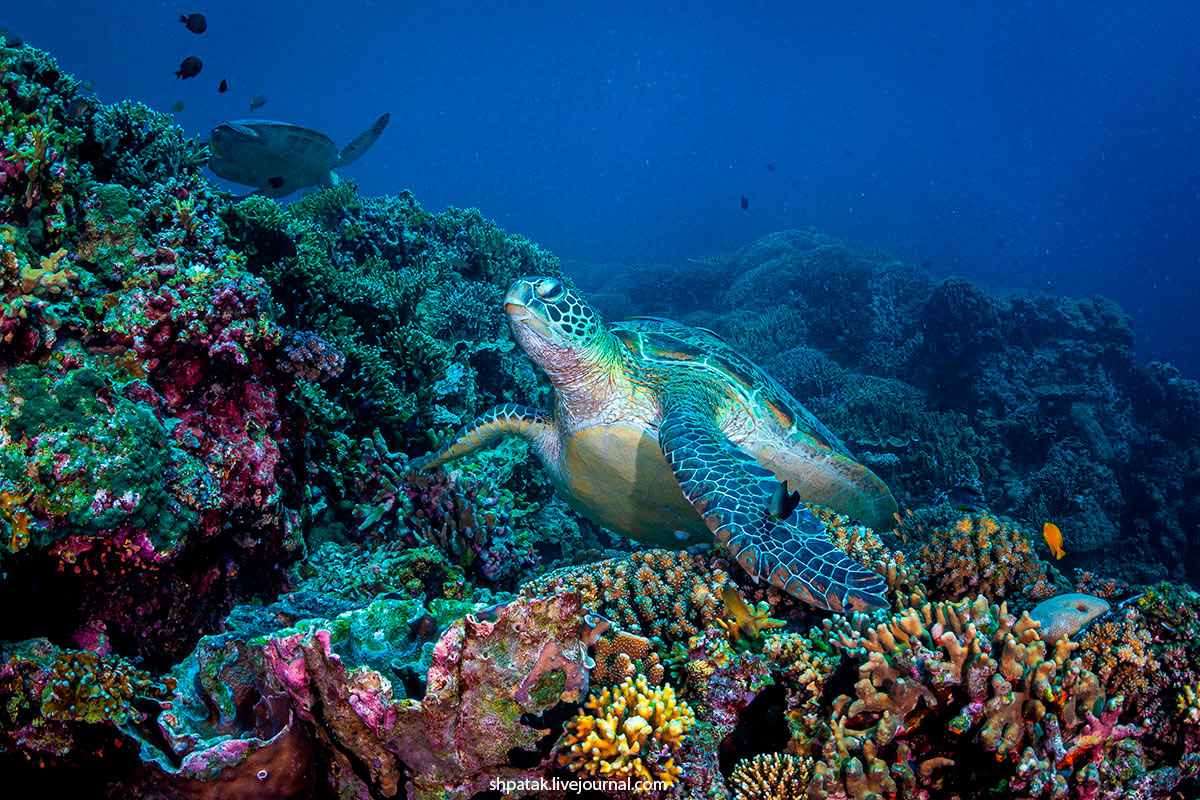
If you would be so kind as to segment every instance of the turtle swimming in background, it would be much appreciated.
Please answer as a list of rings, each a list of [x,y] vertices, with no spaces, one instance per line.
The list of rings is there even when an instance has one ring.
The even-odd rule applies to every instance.
[[[879,530],[892,527],[897,505],[886,485],[869,469],[853,460],[839,439],[761,369],[710,331],[656,318],[636,318],[606,327],[591,307],[561,281],[550,277],[522,277],[511,286],[503,304],[516,340],[552,381],[557,400],[552,414],[511,403],[488,410],[433,453],[412,462],[417,468],[432,469],[486,446],[507,434],[529,440],[559,493],[581,514],[608,528],[653,546],[678,548],[713,540],[729,549],[749,575],[766,580],[810,604],[835,611],[882,607],[886,586],[881,576],[855,563],[831,543],[820,520],[781,486],[783,480],[804,500],[825,506]]]
[[[261,194],[273,198],[282,198],[305,187],[334,185],[337,179],[331,170],[347,165],[358,159],[379,137],[388,123],[391,114],[384,113],[372,126],[339,151],[330,137],[315,130],[292,124],[267,120],[247,119],[222,123],[211,131],[208,144],[212,154],[207,166],[218,176],[235,183],[253,187]]]

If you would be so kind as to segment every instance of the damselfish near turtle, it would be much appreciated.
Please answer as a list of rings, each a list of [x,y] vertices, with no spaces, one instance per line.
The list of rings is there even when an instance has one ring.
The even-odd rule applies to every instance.
[[[581,514],[612,530],[653,546],[678,548],[713,540],[728,548],[751,577],[762,578],[813,605],[839,611],[883,606],[886,586],[881,576],[858,565],[833,546],[820,520],[799,499],[825,506],[879,530],[892,526],[897,505],[886,485],[869,469],[853,460],[838,439],[770,376],[712,332],[657,318],[637,318],[607,327],[587,303],[561,281],[551,277],[523,277],[510,287],[504,305],[515,339],[550,378],[557,397],[552,414],[511,403],[497,406],[476,419],[435,452],[413,462],[420,469],[431,469],[486,446],[507,434],[528,439],[559,493]]]
[[[333,169],[347,165],[359,158],[379,137],[388,123],[391,114],[384,113],[372,126],[339,151],[330,137],[312,129],[288,123],[265,120],[246,119],[222,123],[211,131],[208,144],[211,154],[208,164],[213,173],[226,180],[255,188],[259,194],[274,198],[282,198],[305,187],[333,185],[336,181]]]

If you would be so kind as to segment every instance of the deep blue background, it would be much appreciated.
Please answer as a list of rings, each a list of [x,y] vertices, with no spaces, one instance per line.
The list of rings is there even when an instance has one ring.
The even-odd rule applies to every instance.
[[[178,122],[198,135],[225,119],[247,117],[249,97],[262,91],[270,102],[253,116],[312,125],[345,144],[387,109],[393,121],[375,148],[341,173],[370,195],[410,188],[427,208],[478,206],[485,215],[566,257],[597,261],[673,261],[734,248],[770,230],[812,226],[981,283],[1039,288],[1075,296],[1103,293],[1121,302],[1135,318],[1143,356],[1171,358],[1190,375],[1200,377],[1195,311],[1200,298],[1200,3],[1081,1],[1020,4],[716,2],[639,3],[427,2],[203,2],[191,7],[147,2],[23,0],[4,4],[0,24],[54,54],[65,68],[93,82],[102,101],[135,98],[163,111],[182,99]],[[187,54],[204,59],[201,76],[181,82],[171,74]],[[177,22],[179,12],[205,12],[210,30],[197,37]]]

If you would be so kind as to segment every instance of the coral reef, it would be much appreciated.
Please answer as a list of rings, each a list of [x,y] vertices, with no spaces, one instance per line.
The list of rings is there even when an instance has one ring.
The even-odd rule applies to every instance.
[[[919,549],[918,572],[933,600],[958,600],[981,594],[993,602],[1018,599],[1023,594],[1039,596],[1038,589],[1047,585],[1048,579],[1045,569],[1034,552],[1030,534],[1012,521],[999,518],[987,512],[964,515],[951,526],[938,526]]]
[[[733,800],[801,800],[805,795],[811,761],[787,754],[766,754],[739,761],[729,779]]]
[[[653,639],[662,645],[684,642],[716,622],[724,613],[721,592],[730,582],[729,574],[722,569],[709,566],[703,557],[679,551],[648,550],[623,557],[557,571],[522,586],[521,593],[528,597],[564,590],[579,592],[585,608],[611,620],[622,630]]]
[[[559,745],[559,762],[579,774],[610,777],[627,783],[632,790],[641,782],[676,783],[682,769],[674,762],[683,740],[696,720],[687,703],[678,701],[672,686],[651,687],[644,676],[639,675],[589,697],[579,715],[569,721]]]
[[[507,286],[521,274],[564,276],[553,256],[468,209],[428,213],[410,193],[368,199],[343,182],[284,207],[259,195],[234,200],[200,175],[208,150],[162,115],[134,102],[102,105],[43,52],[6,43],[0,46],[0,596],[0,761],[7,785],[39,785],[47,796],[134,798],[466,798],[494,792],[494,783],[567,776],[665,781],[673,798],[1162,798],[1194,791],[1200,768],[1200,594],[1163,578],[1194,580],[1200,500],[1200,389],[1165,365],[1137,362],[1127,318],[1111,303],[980,289],[811,232],[784,232],[684,266],[580,270],[604,313],[660,313],[716,329],[798,395],[908,502],[895,532],[879,533],[813,506],[836,547],[886,578],[890,607],[871,615],[829,616],[748,578],[724,549],[638,550],[572,513],[518,440],[456,462],[455,469],[416,474],[408,464],[487,406],[516,399],[547,407],[550,389],[509,338],[501,303]],[[1045,563],[1036,530],[1048,520],[1062,527],[1065,558]]]
[[[720,259],[704,259],[676,272],[675,285],[701,288],[707,301],[699,304],[660,284],[625,279],[637,270],[572,269],[586,293],[604,295],[614,306],[709,327],[752,356],[845,440],[852,452],[914,506],[928,506],[956,486],[972,486],[990,510],[1037,526],[1053,520],[1065,533],[1066,564],[1138,584],[1164,578],[1196,581],[1197,544],[1185,534],[1199,518],[1200,387],[1166,364],[1138,362],[1128,316],[1104,298],[1070,299],[1028,292],[983,289],[959,278],[939,279],[925,270],[811,231],[771,233]],[[1127,556],[1109,564],[1114,549]]]

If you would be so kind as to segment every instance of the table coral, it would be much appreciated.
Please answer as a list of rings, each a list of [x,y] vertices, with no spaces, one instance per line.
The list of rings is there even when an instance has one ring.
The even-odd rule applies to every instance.
[[[640,782],[659,781],[671,785],[678,781],[681,769],[673,762],[684,737],[696,720],[687,702],[677,700],[673,686],[651,687],[644,676],[639,675],[591,696],[577,716],[570,720],[558,745],[559,763],[579,774],[616,779],[630,784],[630,788]]]

